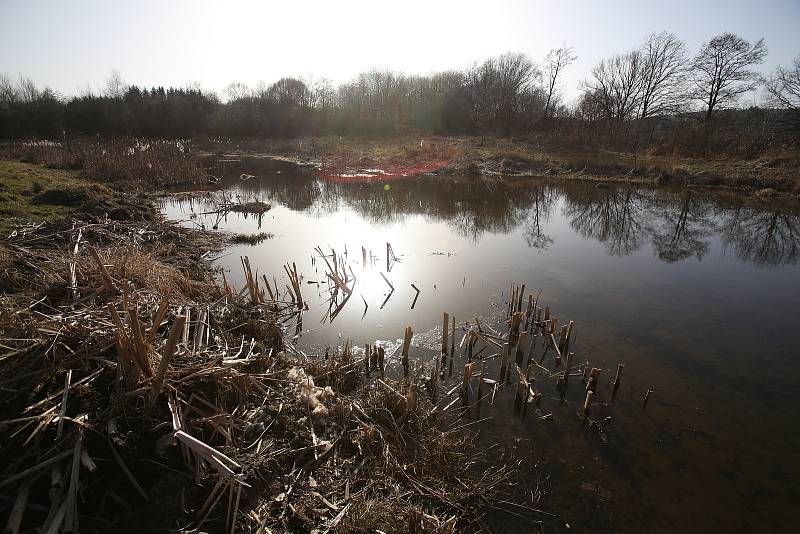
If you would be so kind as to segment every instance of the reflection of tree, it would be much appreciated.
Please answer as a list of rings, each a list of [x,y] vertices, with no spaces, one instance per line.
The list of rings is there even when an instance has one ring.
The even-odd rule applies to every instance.
[[[779,211],[761,212],[751,208],[733,208],[712,197],[688,191],[677,194],[668,190],[623,186],[599,189],[585,183],[537,181],[526,183],[477,178],[424,177],[377,183],[333,183],[319,180],[312,168],[302,170],[287,163],[257,157],[210,167],[210,173],[223,177],[223,184],[234,188],[232,193],[239,199],[267,197],[292,209],[318,215],[333,213],[343,208],[351,209],[371,224],[393,224],[410,215],[422,216],[429,220],[445,223],[455,234],[475,242],[486,233],[506,234],[522,227],[522,235],[528,246],[544,250],[554,242],[546,230],[554,205],[563,199],[563,213],[574,230],[583,236],[603,242],[609,254],[623,256],[638,250],[645,242],[652,241],[657,257],[665,262],[676,262],[693,256],[702,259],[710,249],[710,242],[720,230],[723,244],[735,251],[738,258],[764,265],[795,263],[800,253],[800,218]],[[199,198],[192,211],[210,211],[200,205],[209,202]],[[241,181],[240,173],[254,174],[257,178]]]
[[[549,221],[551,210],[555,200],[555,194],[552,189],[539,186],[536,190],[532,200],[532,204],[528,211],[528,216],[524,223],[523,236],[528,246],[534,248],[541,250],[547,250],[554,240],[542,230],[542,223]]]
[[[800,251],[800,218],[780,211],[771,211],[761,212],[745,206],[726,213],[722,229],[722,240],[725,247],[733,249],[739,259],[752,262],[761,266],[769,265],[792,264],[797,262]]]
[[[714,232],[715,228],[712,216],[712,204],[699,196],[687,191],[682,196],[680,202],[675,202],[676,198],[672,195],[658,195],[654,208],[659,214],[658,221],[653,223],[652,234],[653,244],[659,259],[668,262],[676,262],[694,256],[701,260],[708,252],[710,245],[706,239]]]
[[[323,190],[334,195],[368,221],[383,224],[395,222],[408,215],[421,215],[433,221],[443,221],[458,235],[476,242],[485,232],[500,233],[509,233],[521,225],[528,215],[529,207],[535,203],[534,198],[538,195],[540,205],[544,200],[553,198],[555,194],[542,195],[542,185],[520,188],[492,179],[452,179],[433,177],[425,177],[391,182],[388,190],[383,190],[384,183],[368,184],[326,184]]]
[[[641,247],[646,235],[644,205],[647,200],[643,194],[630,187],[599,189],[584,186],[576,193],[567,196],[563,214],[570,219],[570,225],[583,236],[595,239],[605,244],[609,254],[620,256],[628,255]]]

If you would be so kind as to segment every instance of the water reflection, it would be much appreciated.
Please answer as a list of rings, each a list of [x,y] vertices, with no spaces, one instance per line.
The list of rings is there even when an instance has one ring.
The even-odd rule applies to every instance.
[[[800,240],[800,229],[797,216],[793,216],[779,210],[760,211],[747,207],[739,207],[726,214],[722,227],[722,240],[726,249],[732,249],[740,260],[752,262],[757,265],[795,264],[798,259],[798,244]]]
[[[253,233],[259,225],[276,236],[255,247],[233,246],[219,261],[232,284],[241,288],[239,255],[249,255],[257,271],[282,280],[283,264],[296,261],[309,307],[302,325],[287,325],[303,344],[320,349],[348,338],[357,345],[378,340],[394,343],[408,324],[435,341],[443,310],[463,320],[491,315],[511,282],[529,282],[532,291],[543,289],[543,300],[580,328],[575,354],[606,370],[625,363],[624,391],[616,400],[610,444],[600,445],[585,428],[573,426],[575,406],[549,403],[556,417],[546,424],[521,424],[513,419],[499,419],[481,430],[496,439],[528,438],[537,444],[532,456],[549,447],[566,473],[557,473],[564,503],[585,483],[601,482],[619,504],[617,531],[642,532],[758,530],[764,525],[787,523],[800,474],[787,472],[786,482],[775,482],[772,473],[784,473],[786,459],[797,453],[800,420],[790,412],[798,401],[794,307],[800,296],[797,267],[799,224],[797,213],[775,205],[762,210],[706,191],[620,186],[597,188],[593,184],[530,179],[507,183],[486,179],[434,177],[368,184],[332,183],[317,179],[313,168],[297,169],[289,164],[258,159],[226,163],[210,173],[222,177],[226,193],[241,199],[271,202],[274,208],[256,221],[239,215],[202,215],[214,210],[213,196],[177,200],[165,209],[169,216],[234,232]],[[338,305],[328,308],[324,269],[310,257],[314,246],[336,250],[357,279],[353,298],[331,319]],[[389,271],[385,264],[388,241],[402,260]],[[641,409],[642,394],[651,387],[656,393],[645,411]],[[396,290],[390,290],[381,273],[388,276]],[[254,174],[252,179],[240,180],[240,173]],[[594,522],[576,530],[597,529]],[[576,389],[572,403],[583,401]]]
[[[639,249],[645,241],[648,233],[647,228],[649,222],[648,213],[652,195],[651,191],[640,192],[629,187],[599,189],[595,188],[581,187],[566,191],[566,204],[563,212],[570,220],[570,225],[583,236],[595,239],[605,244],[608,253],[615,256],[626,256]]]
[[[780,207],[763,210],[719,198],[707,192],[665,190],[623,185],[599,188],[587,183],[563,183],[537,179],[522,183],[508,183],[492,179],[427,177],[393,182],[386,187],[381,183],[332,183],[318,180],[314,168],[298,168],[290,163],[261,158],[245,158],[237,160],[212,160],[213,172],[223,176],[223,186],[234,186],[240,195],[262,195],[291,209],[321,216],[349,208],[371,224],[393,224],[410,215],[422,215],[430,220],[446,223],[457,236],[476,242],[486,234],[508,234],[521,227],[524,241],[530,247],[546,251],[556,240],[546,229],[554,210],[560,203],[562,215],[579,235],[601,242],[611,256],[627,256],[650,244],[659,260],[672,263],[694,258],[701,260],[708,254],[714,237],[719,236],[725,249],[733,252],[738,259],[762,266],[797,263],[800,233],[797,214]],[[238,179],[243,168],[257,177],[246,182]]]
[[[532,205],[528,210],[528,215],[524,222],[524,227],[523,236],[528,246],[534,248],[541,250],[546,250],[553,244],[554,239],[544,231],[543,225],[546,225],[550,218],[552,208],[556,201],[556,196],[555,192],[552,188],[541,187],[535,188]]]
[[[679,201],[671,195],[663,194],[655,195],[654,208],[660,216],[654,218],[654,223],[651,227],[652,240],[658,257],[662,260],[670,263],[694,257],[700,260],[709,252],[710,246],[709,239],[717,230],[714,204],[710,198],[695,194],[690,191],[681,192]]]

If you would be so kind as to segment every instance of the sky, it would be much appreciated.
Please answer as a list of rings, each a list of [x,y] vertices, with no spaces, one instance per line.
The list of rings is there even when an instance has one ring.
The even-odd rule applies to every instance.
[[[46,85],[67,96],[81,93],[88,87],[99,90],[114,68],[120,72],[125,82],[140,85],[184,86],[198,83],[205,89],[219,92],[233,80],[253,87],[260,80],[270,83],[284,76],[327,78],[339,84],[372,67],[385,67],[416,75],[465,66],[507,51],[522,52],[541,62],[549,49],[565,45],[573,46],[579,59],[564,73],[562,88],[569,101],[578,94],[580,81],[587,78],[593,65],[603,57],[637,47],[649,33],[670,30],[684,40],[692,54],[709,38],[728,30],[752,41],[764,36],[770,54],[759,70],[770,72],[779,64],[788,65],[800,52],[800,0],[725,1],[677,0],[666,2],[609,0],[449,1],[442,0],[240,1],[83,1],[0,0],[0,73],[29,76],[40,86]]]

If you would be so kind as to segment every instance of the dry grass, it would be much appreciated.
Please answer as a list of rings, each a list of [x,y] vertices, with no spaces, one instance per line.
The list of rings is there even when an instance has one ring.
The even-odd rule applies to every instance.
[[[302,357],[285,342],[292,334],[278,325],[303,312],[287,298],[270,300],[256,287],[260,300],[216,284],[205,253],[221,245],[221,236],[181,228],[154,218],[142,221],[56,220],[22,226],[0,248],[0,341],[7,352],[0,358],[2,421],[0,428],[0,481],[11,493],[29,487],[31,500],[45,507],[26,510],[23,531],[47,523],[55,531],[47,509],[66,509],[71,518],[80,513],[82,530],[157,531],[191,523],[191,530],[224,531],[226,522],[236,521],[239,532],[293,532],[331,529],[340,532],[457,532],[479,526],[485,504],[517,501],[518,471],[476,449],[463,431],[449,429],[455,415],[436,411],[425,385],[421,380],[384,380],[393,391],[414,392],[414,403],[377,386],[377,371],[366,373],[363,362],[347,348],[323,359]],[[222,487],[226,496],[205,514],[199,512],[216,487]],[[51,491],[50,465],[65,474],[64,491]],[[189,452],[185,435],[199,441],[212,453]],[[90,462],[73,462],[85,452],[99,467],[93,472]],[[526,514],[527,491],[514,512]],[[80,488],[80,500],[66,491],[70,484]],[[237,489],[242,489],[242,500],[233,506]],[[220,454],[232,460],[219,467]],[[173,329],[182,335],[169,342]]]
[[[261,232],[263,233],[249,234],[236,234],[231,238],[231,242],[237,244],[241,244],[256,245],[266,240],[272,239],[274,237],[272,233]]]
[[[0,241],[0,271],[4,270],[10,265],[11,261],[11,255],[9,251],[5,245]]]
[[[144,190],[169,187],[181,184],[198,182],[204,180],[204,174],[190,154],[183,141],[145,140],[133,138],[122,138],[106,142],[84,141],[74,141],[68,145],[56,143],[18,143],[4,149],[1,154],[5,157],[58,169],[80,170],[87,176],[100,181]]]
[[[174,299],[186,298],[200,300],[207,298],[216,293],[216,287],[211,278],[207,277],[198,280],[187,275],[184,271],[164,263],[165,256],[159,257],[159,253],[147,253],[126,247],[104,249],[99,255],[109,271],[119,278],[128,280],[137,287]],[[102,283],[102,277],[96,264],[90,256],[80,256],[77,266],[79,275],[98,288]],[[162,247],[168,250],[170,246]]]

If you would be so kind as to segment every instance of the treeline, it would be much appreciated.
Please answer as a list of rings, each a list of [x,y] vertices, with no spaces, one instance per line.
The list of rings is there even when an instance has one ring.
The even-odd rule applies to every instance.
[[[185,138],[198,135],[285,137],[326,134],[361,135],[389,135],[410,130],[440,134],[508,134],[564,126],[599,125],[616,127],[653,118],[687,118],[706,125],[712,124],[722,110],[736,107],[744,94],[762,87],[768,96],[768,106],[785,110],[780,116],[800,124],[800,56],[791,67],[781,67],[767,77],[754,70],[768,54],[763,39],[751,43],[729,32],[713,37],[691,58],[683,41],[673,34],[665,32],[648,36],[639,48],[601,60],[581,84],[579,97],[573,105],[565,105],[560,85],[563,72],[577,59],[572,47],[553,49],[539,63],[523,53],[506,53],[465,69],[441,72],[425,76],[412,76],[386,70],[370,70],[337,87],[326,81],[289,78],[251,88],[237,82],[227,87],[223,98],[199,88],[148,88],[126,85],[115,71],[101,94],[88,93],[66,99],[48,88],[40,89],[29,79],[0,75],[0,134],[3,138],[56,137],[93,134]]]

